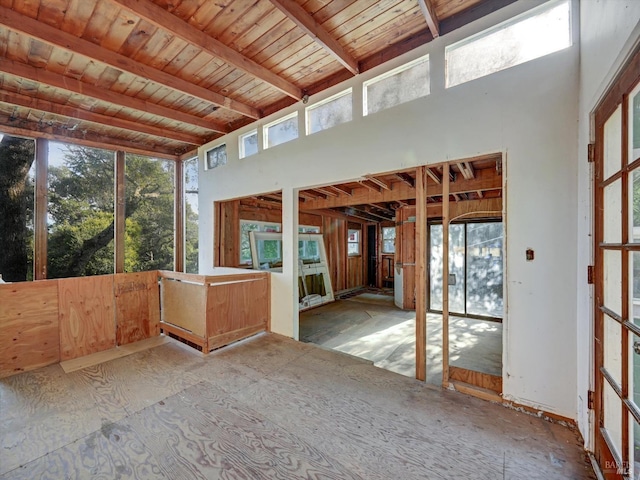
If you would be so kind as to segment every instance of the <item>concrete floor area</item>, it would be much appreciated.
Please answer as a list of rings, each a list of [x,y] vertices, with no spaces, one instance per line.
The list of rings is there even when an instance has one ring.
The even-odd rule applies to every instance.
[[[411,377],[415,377],[415,312],[398,309],[393,302],[393,297],[369,292],[341,300],[304,312],[300,314],[300,340],[318,345],[369,360],[376,366]],[[458,317],[449,317],[450,365],[499,376],[502,376],[502,323]],[[438,314],[427,314],[427,382],[440,385],[442,379],[442,316]]]
[[[271,334],[263,334],[205,356],[173,341],[163,345],[67,374],[58,364],[0,380],[0,479],[143,479],[274,479],[467,479],[594,479],[575,430],[458,393],[433,388],[415,380],[380,369],[363,360]]]

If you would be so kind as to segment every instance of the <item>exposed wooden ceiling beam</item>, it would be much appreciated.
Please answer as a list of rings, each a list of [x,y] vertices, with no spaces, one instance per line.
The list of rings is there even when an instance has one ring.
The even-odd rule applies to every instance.
[[[475,172],[473,166],[470,162],[464,162],[464,164],[468,173],[470,179],[475,177]]]
[[[339,194],[331,190],[326,188],[319,187],[312,189],[316,192],[320,193],[326,197],[326,196],[330,196],[335,197],[339,196]]]
[[[437,17],[431,0],[418,0],[418,2],[425,18],[428,26],[434,38],[438,37],[440,35],[439,30],[439,22]]]
[[[294,22],[301,29],[318,43],[339,62],[355,75],[359,74],[359,69],[358,62],[349,54],[344,49],[305,9],[293,0],[269,0],[275,6]]]
[[[379,223],[381,220],[369,214],[360,211],[353,207],[346,207],[342,208],[335,209],[347,215],[351,216],[365,220],[370,222],[374,222]]]
[[[477,194],[479,198],[483,198],[483,192],[480,190],[479,190],[475,193]]]
[[[177,152],[167,147],[151,145],[147,146],[127,140],[101,136],[96,134],[73,131],[54,125],[43,125],[37,122],[24,119],[12,119],[0,114],[0,133],[30,138],[46,138],[51,140],[96,148],[116,151],[123,150],[129,153],[173,160],[179,160],[181,152]]]
[[[147,125],[142,123],[101,114],[32,97],[16,93],[0,91],[0,102],[23,107],[78,120],[90,122],[111,127],[119,128],[131,131],[179,141],[199,146],[207,142],[205,139],[194,135],[179,132],[169,129]]]
[[[368,204],[372,207],[380,211],[382,211],[388,214],[389,215],[394,216],[395,214],[396,213],[392,210],[388,208],[382,206],[378,204]]]
[[[435,172],[430,169],[432,168],[426,168],[426,172],[429,177],[437,184],[441,184],[442,182],[441,176]]]
[[[314,194],[307,190],[303,191],[299,191],[299,197],[300,197],[304,200],[315,200],[319,198],[320,197],[316,194]]]
[[[147,21],[189,43],[201,48],[210,54],[260,80],[269,84],[294,99],[300,100],[304,94],[301,89],[259,64],[172,14],[163,8],[148,0],[111,0],[124,8]]]
[[[361,185],[366,188],[375,192],[381,192],[382,190],[378,185],[374,184],[373,185],[369,183],[368,184],[368,180],[363,180],[359,181],[360,184]]]
[[[0,23],[9,29],[56,47],[62,48],[72,53],[81,55],[98,62],[143,78],[190,96],[236,112],[254,119],[261,118],[260,110],[199,86],[160,70],[147,65],[51,26],[32,18],[18,13],[6,7],[0,7]]]
[[[391,190],[391,185],[388,183],[374,176],[370,175],[365,175],[365,178],[369,181],[377,185],[386,190]]]
[[[415,188],[415,179],[409,174],[405,172],[400,172],[395,174],[395,176],[403,182],[405,183],[412,188]]]
[[[328,199],[310,201],[306,204],[305,208],[310,210],[314,209],[331,208],[342,206],[383,203],[398,201],[404,201],[415,198],[416,190],[411,188],[402,182],[395,185],[393,190],[376,190],[372,185],[368,189],[362,188],[354,189],[353,196],[349,197],[344,196],[327,198]],[[492,190],[498,190],[502,188],[502,177],[497,175],[494,169],[490,168],[476,171],[476,175],[474,179],[452,183],[450,186],[450,193],[465,193]],[[442,185],[429,185],[429,196],[437,197],[442,194]]]
[[[8,74],[42,84],[61,89],[122,107],[133,109],[179,122],[222,133],[227,133],[231,130],[225,125],[159,105],[102,88],[65,76],[0,57],[0,72]]]
[[[329,187],[340,193],[348,196],[352,196],[352,189],[339,185],[331,185],[333,186]]]
[[[359,211],[375,217],[385,221],[391,220],[395,217],[395,213],[394,212],[390,215],[373,211],[373,209],[372,208],[365,205],[360,205],[352,207]]]

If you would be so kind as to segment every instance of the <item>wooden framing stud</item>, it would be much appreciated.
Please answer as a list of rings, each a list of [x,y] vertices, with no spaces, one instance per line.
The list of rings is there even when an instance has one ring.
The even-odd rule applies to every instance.
[[[37,138],[35,142],[35,161],[36,165],[35,184],[34,234],[34,280],[47,279],[47,238],[48,234],[47,221],[48,193],[47,183],[48,171],[48,140],[43,138]]]
[[[114,215],[114,267],[115,273],[124,273],[125,235],[125,151],[117,151],[115,155],[115,176]]]

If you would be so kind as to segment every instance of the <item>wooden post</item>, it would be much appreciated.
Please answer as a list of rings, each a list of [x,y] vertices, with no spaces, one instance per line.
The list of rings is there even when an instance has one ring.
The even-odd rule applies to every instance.
[[[125,151],[117,151],[115,160],[115,188],[114,211],[114,255],[115,273],[124,273],[125,233]]]
[[[48,234],[47,221],[48,191],[47,185],[48,167],[48,140],[43,138],[36,138],[35,160],[36,164],[35,185],[34,231],[34,280],[47,279],[47,238]]]
[[[445,389],[449,386],[449,287],[449,207],[449,196],[450,186],[449,163],[443,164],[442,183],[443,181],[442,197],[442,206],[443,250],[442,311],[442,363],[443,367],[442,372],[442,384]]]
[[[184,163],[181,159],[175,162],[175,171],[174,206],[175,210],[174,217],[174,271],[180,272],[184,272],[185,266],[185,220],[184,216],[185,210],[184,181]]]
[[[416,331],[416,379],[426,381],[426,316],[427,268],[427,211],[426,207],[427,199],[427,187],[426,166],[416,168],[416,213],[415,236],[415,271]]]

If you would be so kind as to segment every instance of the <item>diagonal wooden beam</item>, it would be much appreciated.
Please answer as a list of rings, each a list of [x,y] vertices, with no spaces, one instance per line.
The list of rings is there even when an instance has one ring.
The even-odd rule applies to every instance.
[[[261,118],[260,110],[194,84],[158,69],[154,68],[125,56],[31,18],[4,7],[0,7],[0,24],[13,31],[24,34],[32,38],[50,45],[87,57],[92,60],[149,80],[158,84],[190,96],[236,112],[254,119]]]
[[[164,30],[204,50],[208,53],[260,80],[271,85],[287,95],[297,100],[302,99],[303,91],[295,85],[212,37],[172,14],[163,8],[148,0],[111,0],[123,8]]]
[[[433,171],[429,168],[426,168],[425,173],[437,184],[441,184],[442,182],[440,175]]]
[[[440,35],[439,28],[439,21],[437,17],[431,0],[417,0],[425,18],[428,26],[434,39]]]
[[[352,196],[352,189],[339,185],[332,185],[331,188],[336,191],[340,193],[348,196]]]
[[[412,188],[415,188],[415,180],[412,176],[407,173],[401,172],[395,174],[396,177],[406,184]]]
[[[471,179],[475,177],[475,172],[473,166],[471,162],[464,162],[464,164],[467,170],[469,177],[469,179]]]
[[[75,79],[0,57],[0,73],[5,73],[45,85],[61,89],[122,107],[129,108],[154,115],[221,133],[228,133],[230,130],[228,126],[169,108],[92,85]]]
[[[10,92],[0,91],[0,102],[62,116],[73,119],[90,122],[111,127],[119,128],[134,132],[152,135],[157,137],[175,140],[199,146],[205,143],[205,139],[194,135],[174,131],[169,129],[142,124],[142,123],[101,114],[93,112],[16,93]]]
[[[384,181],[374,176],[370,175],[365,175],[364,177],[369,181],[377,185],[386,190],[391,190],[391,185]]]
[[[381,188],[375,184],[371,185],[373,184],[368,183],[368,180],[362,180],[358,182],[360,183],[360,185],[370,190],[378,193],[382,191],[382,188]]]
[[[344,49],[307,11],[294,0],[270,0],[272,4],[280,10],[296,24],[300,28],[317,42],[348,70],[356,76],[359,72],[358,62],[349,54]]]
[[[314,191],[322,194],[326,197],[330,196],[335,197],[339,196],[339,194],[330,189],[319,187],[313,189]]]

